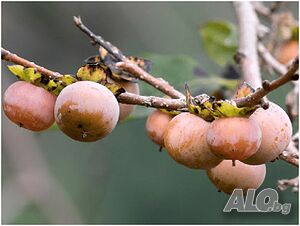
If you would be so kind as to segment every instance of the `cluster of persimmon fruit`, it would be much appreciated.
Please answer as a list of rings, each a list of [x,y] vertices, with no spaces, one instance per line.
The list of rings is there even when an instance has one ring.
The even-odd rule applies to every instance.
[[[265,163],[275,160],[287,147],[290,141],[292,134],[292,127],[291,122],[288,116],[282,108],[274,103],[270,103],[269,108],[265,110],[261,108],[257,109],[250,117],[228,117],[216,119],[212,122],[208,122],[194,114],[188,113],[182,113],[174,117],[164,112],[157,110],[150,114],[146,123],[146,127],[148,135],[153,142],[165,148],[171,157],[177,162],[189,168],[206,170],[208,177],[219,190],[229,194],[236,188],[241,188],[245,192],[250,188],[257,188],[264,182],[266,171]]]
[[[289,118],[283,109],[274,103],[270,103],[270,107],[266,110],[259,108],[249,117],[225,117],[209,122],[196,115],[189,113],[182,113],[175,116],[160,110],[153,111],[148,117],[146,124],[146,130],[148,135],[153,142],[166,149],[170,156],[177,162],[189,168],[206,170],[208,176],[218,189],[229,194],[236,188],[241,188],[245,191],[250,188],[258,188],[264,180],[266,172],[265,163],[272,161],[288,147],[292,134],[292,126]],[[11,121],[24,128],[34,131],[41,131],[49,128],[55,122],[63,133],[75,140],[86,142],[95,141],[105,137],[114,129],[118,122],[127,117],[133,111],[134,105],[119,104],[116,98],[110,90],[99,83],[88,81],[79,81],[65,87],[57,97],[42,88],[23,81],[17,81],[8,87],[4,95],[3,107],[6,115]],[[128,92],[139,93],[138,83],[129,82],[121,84]]]

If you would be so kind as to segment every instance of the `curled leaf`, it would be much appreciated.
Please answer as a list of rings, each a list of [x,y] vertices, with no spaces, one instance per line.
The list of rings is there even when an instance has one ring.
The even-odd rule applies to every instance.
[[[243,107],[241,108],[237,107],[235,102],[234,101],[224,100],[216,100],[216,98],[208,96],[204,94],[194,97],[192,97],[189,90],[187,84],[186,86],[186,100],[188,108],[190,113],[195,114],[207,121],[212,121],[219,118],[226,117],[247,117],[251,115],[258,107],[259,106],[247,107]]]

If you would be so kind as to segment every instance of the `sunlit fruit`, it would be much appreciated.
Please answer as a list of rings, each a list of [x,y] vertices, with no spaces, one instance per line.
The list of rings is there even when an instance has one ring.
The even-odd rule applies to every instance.
[[[21,127],[34,131],[41,131],[46,129],[50,127],[54,122],[54,108],[56,97],[44,89],[23,81],[19,81],[14,83],[8,87],[4,94],[3,103],[4,112],[9,119],[13,122]]]
[[[126,92],[134,93],[135,94],[139,94],[139,87],[138,83],[123,81],[114,81],[116,84],[120,86],[126,90]],[[119,104],[120,108],[119,121],[123,121],[125,119],[132,113],[135,108],[135,105],[125,104],[121,104],[121,103]]]
[[[172,158],[179,163],[191,168],[200,169],[207,169],[215,166],[220,163],[221,159],[214,155],[210,150],[206,141],[206,133],[210,123],[195,115],[188,113],[181,113],[172,119],[167,126],[164,136],[164,141],[165,147]]]
[[[231,160],[223,160],[220,164],[215,167],[211,169],[207,170],[207,174],[212,183],[217,187],[219,191],[222,191],[228,194],[232,193],[234,189],[242,189],[244,193],[249,189],[257,189],[263,182],[265,178],[266,172],[266,168],[265,164],[259,165],[248,165],[243,163],[239,161],[235,161],[235,165],[234,167]]]
[[[155,110],[148,116],[146,124],[146,129],[148,137],[155,143],[163,147],[164,145],[164,134],[167,126],[173,117],[173,116],[167,113],[163,112],[159,110]]]
[[[286,149],[291,139],[292,135],[292,125],[290,120],[288,116],[284,110],[279,106],[271,102],[270,101],[268,110],[260,108],[255,111],[250,117],[250,118],[258,123],[261,129],[262,133],[262,141],[260,146],[258,150],[254,155],[243,161],[244,163],[251,164],[262,164],[273,160],[281,153]]]
[[[226,118],[221,118],[213,121],[208,129],[207,134],[207,142],[212,152],[216,155],[222,158],[226,159],[239,160],[243,160],[254,154],[258,149],[262,139],[261,130],[258,124],[253,120],[247,118],[239,117],[230,117]]]
[[[299,53],[299,42],[296,40],[291,40],[286,42],[285,42],[277,49],[275,54],[277,59],[280,63],[285,64],[289,63],[289,62],[297,57]]]
[[[109,90],[104,86],[94,82],[86,81],[80,81],[68,86],[62,90],[57,99],[55,106],[55,120],[60,129],[67,135],[75,140],[88,142],[89,141],[96,141],[108,135],[113,130],[117,123],[119,115],[119,106],[117,100],[110,90]]]

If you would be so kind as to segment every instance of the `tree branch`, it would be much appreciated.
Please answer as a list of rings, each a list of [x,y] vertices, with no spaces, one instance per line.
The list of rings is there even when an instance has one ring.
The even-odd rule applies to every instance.
[[[262,83],[257,52],[257,28],[259,24],[258,19],[254,10],[250,2],[240,1],[238,2],[234,2],[234,6],[236,13],[239,25],[239,50],[238,50],[240,57],[241,55],[239,62],[245,82],[251,85],[255,89],[260,87]]]
[[[279,155],[279,158],[297,167],[299,167],[299,153],[298,149],[299,141],[299,132],[298,132],[294,134],[289,145],[288,146],[284,152]]]
[[[83,24],[81,18],[77,17],[73,17],[75,25],[92,39],[93,43],[96,43],[104,48],[113,56],[118,60],[123,62],[118,64],[120,68],[124,68],[124,70],[130,73],[137,78],[146,82],[167,95],[173,98],[184,98],[184,95],[178,91],[168,83],[168,82],[161,78],[157,78],[151,75],[142,69],[137,65],[128,60],[124,54],[116,47],[111,44],[111,43],[106,41],[100,36],[95,35],[92,31]]]
[[[25,67],[30,67],[35,68],[42,74],[49,77],[50,78],[60,77],[62,76],[60,73],[49,70],[45,68],[27,60],[16,55],[17,54],[12,53],[7,50],[3,48],[1,48],[1,59],[4,60],[8,61],[21,65]]]
[[[79,15],[78,17],[75,16],[74,15],[73,20],[74,22],[77,27],[86,34],[92,39],[93,44],[97,43],[98,44],[104,48],[113,56],[114,56],[117,60],[122,61],[126,58],[124,54],[117,48],[111,44],[112,43],[106,41],[100,36],[95,35],[92,31],[83,24],[81,19]]]
[[[263,87],[258,89],[252,94],[244,98],[238,99],[236,101],[238,107],[245,106],[252,106],[259,103],[262,98],[272,91],[285,84],[290,81],[297,79],[297,76],[295,79],[295,74],[298,70],[299,69],[299,65],[298,58],[296,58],[288,71],[282,76],[270,82],[269,81],[265,81],[262,83]]]
[[[167,109],[169,110],[188,111],[186,107],[185,97],[181,99],[170,99],[151,96],[142,96],[132,93],[127,92],[120,94],[116,99],[121,103],[127,104],[138,105],[149,107]],[[2,60],[4,60],[15,63],[21,65],[25,67],[31,67],[36,68],[37,71],[45,75],[53,78],[57,77],[62,76],[60,73],[52,71],[43,67],[36,65],[36,64],[16,55],[3,48],[1,49],[2,55]]]
[[[152,96],[143,96],[131,93],[121,93],[117,98],[120,103],[124,103],[134,105],[139,105],[147,107],[159,108],[171,110],[186,111],[188,111],[185,98],[179,99],[173,99],[163,98]]]
[[[258,51],[260,55],[266,64],[267,64],[273,68],[277,73],[281,75],[286,73],[287,72],[287,68],[282,64],[276,60],[268,50],[262,43],[258,43]]]

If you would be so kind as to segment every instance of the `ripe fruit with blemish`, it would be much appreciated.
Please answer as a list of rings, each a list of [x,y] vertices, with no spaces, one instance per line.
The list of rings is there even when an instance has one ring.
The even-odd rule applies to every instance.
[[[117,123],[119,116],[119,106],[117,100],[110,90],[109,90],[104,86],[94,82],[86,81],[80,81],[68,86],[62,90],[57,99],[55,106],[55,120],[60,129],[67,135],[73,139],[86,142],[95,141],[105,137],[113,130]]]

